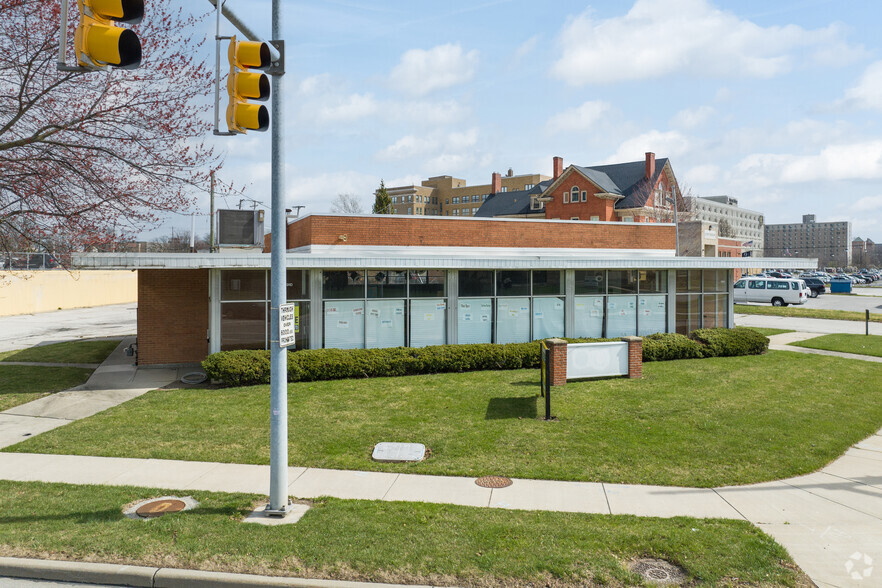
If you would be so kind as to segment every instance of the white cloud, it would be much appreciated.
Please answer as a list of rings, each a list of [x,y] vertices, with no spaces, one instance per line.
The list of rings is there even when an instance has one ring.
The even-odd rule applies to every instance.
[[[849,210],[856,212],[882,212],[882,195],[875,196],[868,196],[860,198],[849,207]]]
[[[814,155],[803,155],[756,153],[743,158],[735,167],[735,172],[749,182],[760,186],[781,183],[796,183],[853,179],[882,179],[882,140],[876,140],[845,144],[836,144],[826,147]]]
[[[721,176],[721,170],[719,166],[712,164],[703,164],[688,169],[682,177],[682,185],[708,184],[719,183]]]
[[[857,84],[846,91],[845,98],[842,102],[847,107],[882,110],[882,61],[878,61],[869,65],[864,72]]]
[[[446,126],[460,122],[468,116],[470,109],[466,106],[456,101],[451,100],[442,102],[410,101],[399,103],[390,103],[385,106],[386,114],[390,120],[399,121],[403,119],[413,123],[428,126]]]
[[[527,40],[518,47],[515,52],[514,57],[515,61],[519,61],[529,54],[534,51],[540,39],[539,35],[534,35]]]
[[[643,160],[646,152],[654,152],[657,158],[674,158],[687,152],[690,148],[690,141],[686,136],[676,131],[660,132],[662,131],[653,130],[646,133],[636,136],[621,143],[616,153],[607,159],[605,163],[620,163],[632,161]]]
[[[391,161],[432,155],[438,157],[446,153],[457,153],[474,147],[478,140],[478,132],[475,127],[466,131],[446,133],[436,132],[418,136],[414,135],[408,135],[401,138],[391,145],[378,152],[377,156],[380,160]]]
[[[706,0],[637,0],[625,16],[601,20],[593,20],[590,9],[568,21],[558,39],[563,53],[553,66],[552,75],[572,85],[611,83],[632,80],[658,79],[676,73],[682,73],[705,77],[734,76],[768,78],[787,72],[793,67],[796,49],[808,47],[834,51],[836,46],[845,46],[839,39],[841,32],[838,27],[832,26],[825,29],[807,30],[795,25],[764,27],[715,7]]]
[[[313,176],[295,176],[291,178],[290,187],[287,196],[287,202],[307,205],[302,214],[328,212],[334,198],[341,193],[348,193],[359,198],[363,201],[372,196],[373,192],[379,185],[379,178],[369,175],[354,171],[337,171]]]
[[[671,126],[686,129],[693,129],[702,125],[710,119],[716,112],[714,108],[705,105],[696,108],[688,109],[684,109],[675,114],[671,121]]]
[[[550,118],[546,124],[546,128],[551,132],[582,132],[590,130],[609,111],[611,107],[609,103],[602,101],[587,101],[580,106],[566,110]]]
[[[371,94],[351,94],[348,96],[340,97],[328,102],[323,103],[318,109],[317,113],[317,117],[320,122],[350,122],[370,116],[376,113],[380,107]]]
[[[476,72],[478,57],[478,51],[464,52],[460,45],[444,44],[428,50],[412,49],[403,54],[399,63],[392,71],[389,78],[393,87],[402,92],[419,96],[428,94],[436,90],[447,88],[470,81]]]

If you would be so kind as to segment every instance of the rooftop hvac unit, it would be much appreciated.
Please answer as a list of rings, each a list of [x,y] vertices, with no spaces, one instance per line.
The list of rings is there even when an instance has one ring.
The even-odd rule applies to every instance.
[[[264,247],[264,210],[251,210],[221,209],[218,212],[218,247]]]

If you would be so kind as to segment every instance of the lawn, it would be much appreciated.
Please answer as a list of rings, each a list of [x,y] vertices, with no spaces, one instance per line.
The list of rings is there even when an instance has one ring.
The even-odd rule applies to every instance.
[[[538,369],[301,383],[289,385],[289,461],[298,466],[472,476],[494,474],[512,477],[708,487],[778,479],[815,471],[882,426],[882,404],[877,400],[882,364],[785,352],[770,352],[766,355],[645,363],[644,378],[573,382],[552,390],[552,408],[559,421],[543,421],[543,400],[537,397]],[[157,390],[99,414],[22,442],[6,451],[193,460],[264,464],[269,460],[269,386],[241,388]],[[381,464],[370,460],[372,448],[379,441],[422,442],[432,451],[428,460],[414,464]],[[800,382],[812,382],[811,386],[793,384],[783,374],[800,374]]]
[[[874,335],[840,334],[829,334],[798,342],[791,344],[802,347],[872,356],[882,357],[882,336]]]
[[[738,314],[764,315],[786,317],[823,319],[834,320],[865,321],[866,317],[864,312],[803,308],[791,306],[787,307],[774,307],[769,305],[734,304],[734,312]],[[870,313],[870,322],[882,322],[882,314]]]
[[[17,366],[0,364],[0,411],[4,411],[50,394],[82,384],[89,378],[92,370],[83,368],[67,367]]]
[[[21,350],[0,352],[0,361],[13,362],[78,363],[88,363],[101,364],[119,344],[121,340],[85,340],[83,341],[72,341],[33,347]]]
[[[258,497],[252,495],[192,492],[200,504],[196,509],[147,521],[129,520],[121,514],[122,507],[134,501],[170,493],[148,489],[14,482],[0,482],[0,555],[105,562],[360,581],[480,586],[583,586],[587,584],[615,586],[636,585],[640,579],[624,567],[638,556],[664,558],[685,568],[695,585],[810,586],[810,582],[774,540],[744,521],[684,518],[661,519],[620,516],[482,509],[447,505],[319,499],[297,524],[272,527],[239,523]]]

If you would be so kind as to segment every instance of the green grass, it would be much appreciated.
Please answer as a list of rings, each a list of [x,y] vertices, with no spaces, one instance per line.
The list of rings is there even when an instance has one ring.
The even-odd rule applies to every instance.
[[[537,397],[538,369],[302,383],[289,385],[289,461],[298,466],[472,476],[493,474],[513,477],[709,487],[778,479],[812,472],[882,426],[882,403],[877,401],[882,364],[785,352],[772,352],[758,356],[646,363],[643,378],[572,382],[552,391],[552,408],[559,421],[543,421],[543,400]],[[265,464],[269,461],[269,386],[241,388],[157,390],[109,410],[20,443],[7,451],[212,461]],[[374,445],[380,441],[423,442],[433,451],[429,460],[414,464],[380,464],[369,459]],[[781,375],[796,373],[811,386],[792,383]]]
[[[882,357],[882,336],[876,335],[836,334],[829,334],[794,343],[792,345],[808,348],[826,350],[840,352]]]
[[[774,307],[770,305],[758,305],[734,304],[734,312],[739,314],[762,315],[801,318],[810,318],[834,320],[866,321],[865,312],[852,311],[830,310],[793,307]],[[882,322],[882,314],[870,313],[870,322]]]
[[[73,367],[52,367],[0,365],[0,412],[56,392],[82,384],[88,379],[93,370]]]
[[[119,344],[121,340],[86,340],[65,342],[33,347],[21,350],[0,352],[0,361],[15,362],[77,363],[102,363]]]
[[[201,504],[195,509],[149,521],[129,520],[120,513],[125,504],[170,492],[148,489],[13,482],[0,482],[0,555],[64,559],[362,581],[481,586],[551,585],[555,586],[634,585],[640,581],[624,567],[632,559],[648,556],[666,559],[684,567],[696,585],[810,586],[782,547],[745,521],[679,518],[663,519],[565,513],[516,511],[431,504],[319,499],[297,524],[269,527],[239,522],[257,497],[252,495],[190,492]]]

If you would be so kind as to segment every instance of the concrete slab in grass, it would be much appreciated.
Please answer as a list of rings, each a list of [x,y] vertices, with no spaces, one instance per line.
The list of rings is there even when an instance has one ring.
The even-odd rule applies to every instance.
[[[385,497],[386,500],[453,504],[469,506],[488,506],[491,496],[491,489],[477,486],[474,478],[432,476],[409,474],[400,474]]]
[[[217,464],[208,462],[195,462],[172,460],[146,459],[128,459],[129,467],[126,472],[105,482],[114,485],[130,485],[157,488],[185,488],[217,466]]]
[[[0,413],[0,448],[8,447],[26,440],[31,437],[51,430],[67,424],[72,421],[66,419],[44,418],[4,413]]]
[[[818,525],[788,524],[759,525],[760,529],[772,536],[776,541],[786,548],[796,562],[818,585],[831,585],[839,588],[877,586],[882,572],[878,562],[882,556],[882,529],[877,519],[871,523]],[[870,565],[864,557],[869,556]]]
[[[399,474],[380,472],[370,472],[309,468],[289,484],[289,494],[299,498],[314,498],[320,496],[329,496],[347,499],[356,499],[379,500],[387,493]]]
[[[492,489],[490,507],[512,509],[535,510],[609,514],[609,509],[602,483],[564,482],[542,480],[514,479],[512,485],[506,488]]]
[[[866,516],[850,508],[824,499],[784,482],[779,481],[740,487],[716,488],[717,493],[724,498],[748,520],[755,524],[780,524],[801,523],[820,526],[848,523],[858,523],[864,521]]]
[[[640,516],[664,517],[685,516],[704,518],[720,518],[743,519],[739,513],[712,489],[613,484],[604,484],[612,514],[630,514]]]

